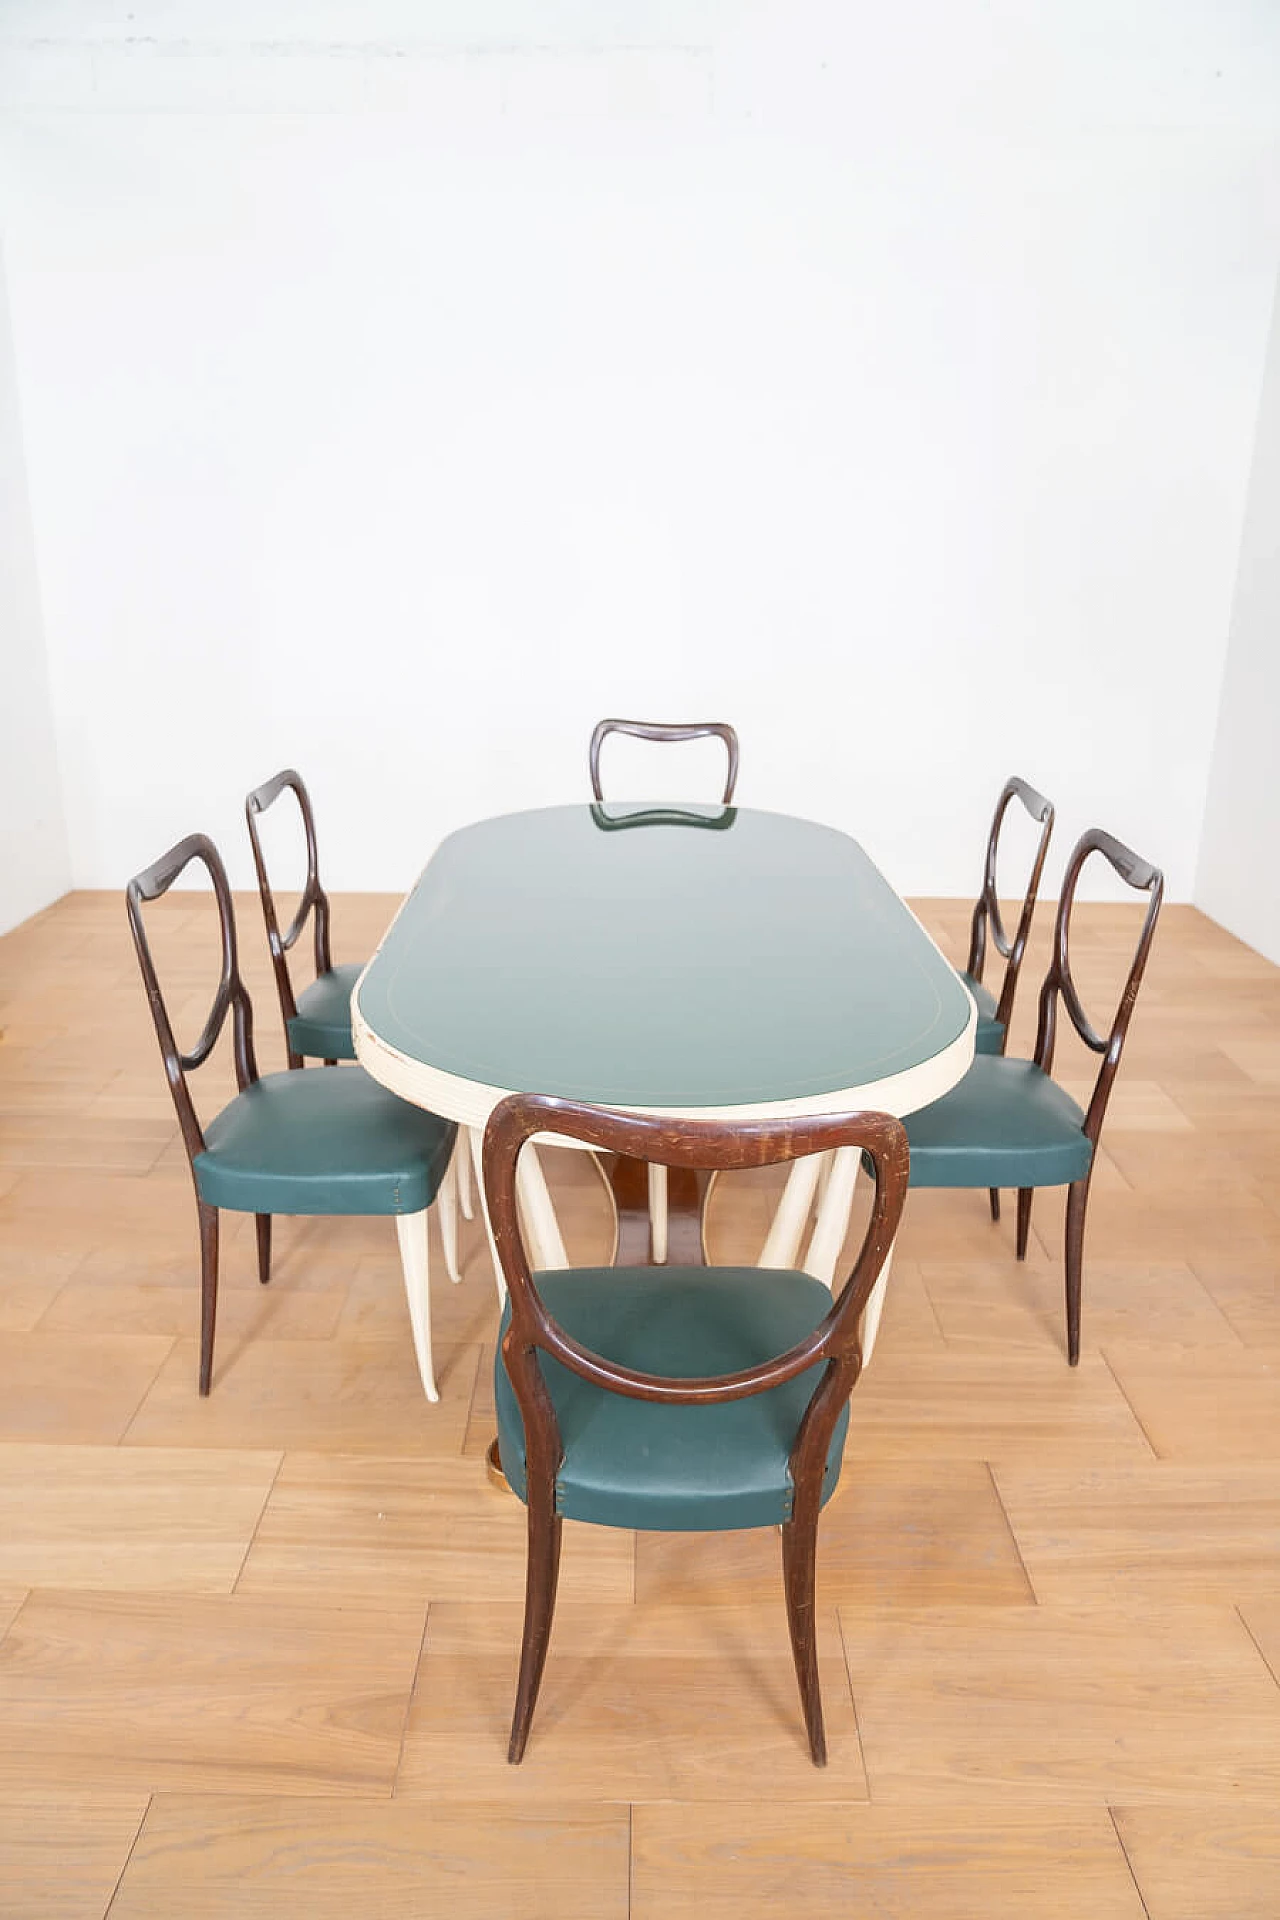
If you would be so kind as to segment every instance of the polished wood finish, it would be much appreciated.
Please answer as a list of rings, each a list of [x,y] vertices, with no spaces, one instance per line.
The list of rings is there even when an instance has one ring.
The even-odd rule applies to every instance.
[[[966,972],[975,980],[982,981],[989,933],[997,952],[1006,962],[995,1015],[1007,1033],[1055,817],[1053,804],[1016,775],[1007,781],[998,799],[987,841],[982,889],[973,910]],[[997,891],[997,869],[1000,833],[1012,800],[1017,799],[1041,830],[1013,936],[1006,933]]]
[[[906,1131],[893,1116],[869,1113],[730,1125],[618,1114],[547,1096],[511,1095],[494,1110],[484,1133],[484,1174],[490,1217],[510,1300],[510,1322],[502,1342],[503,1360],[520,1405],[525,1434],[528,1571],[520,1673],[508,1757],[514,1765],[523,1757],[546,1658],[555,1606],[561,1531],[555,1484],[564,1453],[556,1413],[538,1360],[541,1352],[603,1390],[670,1407],[717,1404],[757,1394],[795,1379],[821,1361],[826,1363],[797,1431],[788,1462],[794,1493],[791,1515],[781,1528],[787,1619],[811,1755],[816,1765],[827,1763],[814,1631],[815,1557],[824,1470],[835,1427],[862,1369],[861,1318],[896,1234],[908,1185]],[[524,1143],[540,1132],[575,1140],[593,1149],[674,1168],[727,1172],[765,1167],[847,1147],[856,1147],[871,1161],[876,1188],[860,1252],[829,1313],[812,1334],[785,1353],[739,1372],[716,1376],[669,1378],[629,1369],[583,1347],[552,1319],[533,1280],[523,1242],[516,1196],[516,1165]]]
[[[287,1062],[290,1068],[302,1068],[304,1059],[288,1043],[288,1022],[296,1016],[297,1008],[287,958],[310,918],[314,914],[313,943],[315,972],[318,976],[331,970],[331,904],[319,880],[316,831],[309,793],[299,772],[286,768],[247,794],[245,811],[276,988],[286,1037]],[[259,817],[287,791],[295,796],[303,824],[307,853],[307,872],[295,916],[282,934],[273,891],[269,878],[258,825]]]
[[[1146,966],[1163,897],[1163,873],[1104,831],[1089,829],[1076,843],[1067,865],[1054,927],[1052,960],[1041,989],[1034,1059],[1046,1074],[1052,1071],[1056,1044],[1058,1003],[1062,1002],[1077,1036],[1091,1052],[1102,1056],[1085,1115],[1083,1130],[1095,1149],[1089,1173],[1067,1189],[1065,1237],[1065,1289],[1069,1363],[1074,1366],[1079,1360],[1084,1230],[1100,1132]],[[1070,927],[1080,873],[1094,854],[1106,860],[1129,888],[1148,894],[1148,904],[1115,1013],[1106,1036],[1097,1033],[1086,1015],[1071,967]],[[1025,1258],[1030,1225],[1033,1189],[1022,1189],[1018,1197],[1017,1258]]]
[[[195,1158],[206,1148],[186,1077],[209,1059],[227,1018],[231,1018],[237,1089],[241,1091],[259,1077],[253,1043],[253,1009],[239,970],[233,901],[225,868],[213,842],[201,833],[184,839],[128,884],[125,895],[128,919],[193,1180]],[[218,912],[222,959],[214,1003],[195,1046],[186,1054],[179,1050],[161,990],[141,907],[162,897],[192,862],[202,863],[209,875]],[[196,1192],[201,1252],[201,1340],[198,1380],[201,1396],[210,1393],[217,1305],[219,1250],[219,1210],[205,1203]],[[264,1235],[258,1217],[259,1280],[269,1280],[270,1235]]]
[[[593,796],[597,803],[604,800],[600,774],[600,754],[603,743],[610,734],[619,733],[653,742],[680,742],[709,737],[719,738],[726,746],[727,768],[722,803],[727,806],[732,801],[739,769],[739,746],[737,733],[730,724],[721,722],[675,723],[654,723],[607,717],[596,724],[589,745],[589,772]]]
[[[0,1775],[0,1906],[33,1920],[164,1920],[330,1911],[719,1920],[880,1910],[889,1920],[1078,1920],[1269,1920],[1280,1907],[1280,1623],[1273,1597],[1280,1466],[1280,972],[1187,906],[1166,904],[1110,1101],[1089,1206],[1089,1344],[1076,1371],[1060,1364],[1062,1195],[1039,1193],[1024,1263],[969,1193],[916,1191],[904,1213],[877,1351],[854,1396],[845,1477],[823,1514],[817,1638],[829,1766],[810,1765],[770,1534],[642,1535],[565,1523],[555,1640],[524,1765],[505,1763],[521,1626],[526,1514],[484,1482],[497,1306],[480,1224],[463,1229],[464,1284],[433,1301],[442,1403],[426,1408],[409,1344],[395,1246],[379,1220],[276,1220],[272,1286],[259,1287],[252,1219],[222,1215],[218,1394],[193,1395],[191,1180],[117,894],[75,894],[0,940]],[[182,1044],[203,1017],[218,914],[209,893],[175,889],[146,912],[153,948]],[[1085,1006],[1115,1004],[1146,899],[1075,905],[1070,962]],[[574,1260],[608,1262],[613,1215],[587,1153],[541,1156]],[[719,1178],[705,1222],[712,1260],[754,1259],[779,1189],[768,1171]],[[387,895],[334,897],[337,961],[372,951],[398,902]],[[924,924],[958,965],[967,953],[971,901],[915,902]],[[1054,1074],[1086,1107],[1098,1060],[1061,1020]],[[191,1086],[204,1113],[236,1091],[227,1032]],[[257,1006],[274,990],[265,940],[245,941],[240,966]],[[1009,1051],[1032,1052],[1035,996],[1018,995]],[[1053,930],[1048,912],[1034,923],[1024,969],[1043,977]],[[262,1071],[285,1066],[278,1020],[254,1030]]]
[[[1012,776],[999,794],[987,840],[982,887],[972,915],[969,951],[965,969],[972,979],[982,982],[989,929],[996,951],[1007,962],[994,1016],[1004,1029],[1000,1051],[1006,1052],[1009,1023],[1055,816],[1054,805],[1018,776]],[[1000,832],[1007,812],[1015,797],[1042,828],[1012,939],[1006,934],[997,889]],[[1000,1197],[998,1189],[989,1189],[990,1214],[994,1221],[1000,1220]],[[1025,1249],[1025,1231],[1021,1201],[1019,1215],[1020,1258]]]

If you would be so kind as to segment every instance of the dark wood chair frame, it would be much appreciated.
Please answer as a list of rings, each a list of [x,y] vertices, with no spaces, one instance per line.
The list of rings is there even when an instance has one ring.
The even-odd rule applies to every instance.
[[[288,1068],[301,1069],[305,1060],[290,1045],[288,1024],[298,1013],[290,976],[287,958],[314,910],[314,957],[317,977],[332,970],[330,937],[331,905],[319,879],[317,844],[313,812],[305,783],[295,769],[284,769],[248,794],[244,805],[272,963],[285,1031]],[[289,928],[282,935],[257,826],[258,816],[267,811],[287,788],[295,794],[301,814],[307,846],[307,875],[297,910]],[[337,1065],[336,1060],[326,1059],[325,1065]]]
[[[1095,1151],[1088,1174],[1068,1187],[1066,1214],[1065,1279],[1069,1363],[1074,1366],[1079,1359],[1083,1244],[1087,1204],[1099,1136],[1149,953],[1163,897],[1163,873],[1107,833],[1097,828],[1088,830],[1077,843],[1068,862],[1055,922],[1052,960],[1040,993],[1038,1027],[1033,1059],[1047,1075],[1051,1073],[1055,1049],[1059,998],[1084,1045],[1103,1056],[1082,1126]],[[1101,854],[1127,885],[1150,896],[1132,963],[1108,1034],[1098,1034],[1085,1013],[1071,971],[1069,953],[1070,920],[1080,873],[1093,854]],[[1017,1258],[1025,1258],[1034,1188],[1018,1190]]]
[[[799,1426],[788,1464],[795,1491],[791,1516],[781,1527],[784,1586],[791,1644],[811,1756],[818,1766],[827,1760],[814,1629],[816,1542],[825,1464],[834,1429],[861,1371],[860,1320],[897,1230],[909,1177],[906,1131],[886,1113],[858,1113],[735,1125],[625,1115],[550,1097],[516,1094],[496,1106],[484,1134],[483,1165],[494,1238],[509,1290],[511,1317],[501,1351],[523,1417],[526,1447],[528,1557],[521,1662],[508,1757],[514,1765],[523,1757],[549,1644],[557,1588],[562,1522],[556,1510],[556,1478],[564,1454],[560,1430],[537,1356],[543,1351],[595,1386],[636,1399],[681,1406],[713,1404],[756,1394],[788,1382],[819,1361],[827,1362]],[[721,1170],[754,1168],[848,1145],[864,1148],[874,1168],[876,1187],[870,1221],[851,1273],[818,1328],[789,1351],[736,1374],[674,1379],[631,1370],[582,1347],[548,1313],[530,1271],[520,1230],[515,1187],[517,1157],[526,1140],[542,1131],[567,1136],[604,1151],[675,1167]]]
[[[612,733],[621,733],[649,741],[676,742],[706,737],[718,737],[724,743],[728,758],[727,775],[721,803],[727,806],[732,799],[739,770],[739,745],[736,730],[729,723],[651,723],[614,718],[599,721],[593,731],[589,747],[589,769],[593,795],[596,802],[604,801],[599,765],[602,743]]]
[[[253,1042],[253,1007],[239,971],[233,902],[225,867],[212,840],[201,833],[183,839],[146,870],[129,881],[126,890],[128,918],[193,1180],[195,1156],[205,1151],[205,1140],[186,1079],[209,1058],[230,1013],[235,1074],[241,1092],[259,1077]],[[142,905],[164,895],[193,860],[202,862],[209,874],[219,913],[221,937],[221,973],[210,1013],[193,1048],[186,1054],[179,1050],[161,991],[144,924]],[[210,1389],[217,1301],[219,1210],[203,1201],[196,1187],[201,1249],[201,1340],[198,1391],[206,1396]],[[270,1280],[271,1214],[255,1214],[259,1279],[263,1285]]]
[[[987,949],[988,923],[994,947],[1007,964],[994,1018],[1004,1028],[1000,1051],[1005,1051],[1013,1005],[1055,817],[1053,804],[1018,776],[1008,779],[997,801],[987,842],[983,884],[972,915],[970,946],[965,970],[974,981],[982,981]],[[1004,928],[997,891],[997,863],[1001,826],[1013,798],[1017,798],[1042,829],[1014,935],[1011,941]],[[992,1221],[1000,1219],[999,1189],[988,1190]]]

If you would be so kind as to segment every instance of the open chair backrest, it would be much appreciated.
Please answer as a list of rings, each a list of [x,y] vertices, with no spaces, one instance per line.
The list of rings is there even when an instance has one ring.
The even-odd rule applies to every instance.
[[[556,1415],[536,1358],[539,1349],[600,1388],[637,1399],[687,1406],[742,1398],[781,1385],[823,1360],[827,1362],[803,1417],[790,1459],[795,1485],[820,1477],[837,1420],[861,1369],[860,1320],[896,1233],[908,1184],[908,1142],[900,1121],[884,1113],[861,1113],[739,1124],[692,1122],[618,1113],[550,1097],[516,1094],[499,1103],[491,1116],[484,1137],[484,1174],[495,1241],[509,1290],[511,1317],[502,1353],[524,1419],[529,1479],[555,1474],[563,1454]],[[515,1187],[518,1156],[524,1143],[539,1132],[568,1136],[594,1148],[673,1167],[725,1170],[756,1168],[846,1146],[862,1149],[873,1164],[877,1189],[866,1234],[851,1273],[818,1327],[792,1349],[735,1374],[674,1378],[637,1372],[590,1351],[566,1333],[548,1312],[530,1271],[519,1224]]]
[[[237,1085],[242,1090],[259,1077],[253,1045],[251,1001],[239,972],[232,896],[225,869],[213,841],[201,833],[184,838],[126,886],[126,902],[130,926],[169,1083],[189,1159],[206,1150],[203,1134],[185,1077],[204,1063],[212,1052],[229,1012],[232,1020],[233,1048]],[[194,1048],[185,1054],[179,1049],[165,1005],[144,924],[142,905],[165,894],[193,859],[202,862],[210,876],[220,918],[221,948],[220,976],[211,1010]]]
[[[1163,873],[1103,830],[1094,828],[1085,832],[1073,850],[1066,869],[1055,923],[1052,961],[1040,994],[1038,1030],[1034,1058],[1047,1074],[1052,1068],[1056,1036],[1058,998],[1062,999],[1077,1034],[1091,1050],[1103,1056],[1084,1123],[1084,1131],[1095,1147],[1148,957],[1163,894]],[[1109,1032],[1104,1037],[1095,1030],[1084,1011],[1071,970],[1069,950],[1070,919],[1080,874],[1087,860],[1096,853],[1104,857],[1128,886],[1149,895],[1149,902],[1125,984]]]
[[[727,723],[649,723],[608,717],[598,723],[592,733],[589,749],[589,770],[594,799],[600,803],[604,798],[600,777],[600,753],[603,742],[612,733],[620,733],[650,741],[677,742],[717,736],[725,745],[728,763],[722,803],[727,805],[732,799],[738,773],[739,748],[736,730]]]
[[[994,1018],[1007,1029],[1055,817],[1053,804],[1018,776],[1006,781],[997,802],[987,843],[983,885],[972,916],[970,948],[966,971],[974,980],[981,980],[985,960],[988,923],[993,943],[1007,964]],[[1015,797],[1042,828],[1014,936],[1010,939],[1004,927],[997,892],[997,860],[1001,828],[1008,809]]]
[[[305,784],[296,770],[285,768],[246,796],[245,809],[275,979],[285,1025],[298,1014],[286,957],[297,941],[314,910],[314,952],[316,976],[329,972],[332,966],[330,942],[330,902],[319,880],[317,845],[313,813]],[[287,788],[295,795],[304,827],[307,851],[307,872],[298,908],[288,928],[282,935],[258,829],[258,817],[269,809]]]

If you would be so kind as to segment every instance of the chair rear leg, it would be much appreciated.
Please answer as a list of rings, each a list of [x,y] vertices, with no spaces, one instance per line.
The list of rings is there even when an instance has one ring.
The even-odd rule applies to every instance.
[[[217,1209],[198,1201],[198,1208],[201,1248],[201,1343],[199,1369],[199,1392],[203,1397],[210,1393],[217,1301],[219,1246],[219,1217]]]
[[[264,1285],[270,1281],[270,1272],[272,1233],[272,1216],[268,1214],[255,1214],[259,1280]]]
[[[531,1478],[528,1488],[526,1589],[524,1622],[519,1676],[508,1751],[509,1764],[519,1764],[523,1757],[549,1646],[557,1589],[561,1542],[562,1520],[554,1509],[554,1486],[536,1491]]]
[[[1034,1188],[1018,1189],[1017,1204],[1016,1254],[1018,1260],[1025,1260],[1029,1236]]]
[[[996,1188],[989,1188],[990,1215],[993,1222],[999,1222],[1001,1216],[1000,1199],[1000,1191]]]
[[[810,1752],[815,1766],[825,1766],[827,1755],[818,1670],[815,1618],[815,1590],[818,1505],[817,1498],[802,1503],[798,1492],[796,1513],[781,1528],[784,1584],[790,1639]]]
[[[1078,1365],[1080,1342],[1083,1244],[1090,1179],[1086,1177],[1068,1187],[1065,1242],[1067,1343],[1069,1365]]]

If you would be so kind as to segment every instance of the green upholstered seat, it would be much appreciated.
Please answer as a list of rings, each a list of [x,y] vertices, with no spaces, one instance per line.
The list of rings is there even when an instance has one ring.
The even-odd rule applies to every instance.
[[[261,1077],[233,1099],[204,1130],[207,1150],[193,1157],[193,1169],[200,1198],[210,1206],[264,1214],[342,1215],[413,1214],[430,1206],[448,1165],[456,1132],[454,1124],[404,1102],[376,1083],[359,1067],[293,1070]]]
[[[343,963],[320,975],[297,996],[297,1014],[287,1022],[288,1042],[295,1053],[312,1058],[346,1060],[356,1059],[351,1020],[351,995],[363,968],[363,963]]]
[[[910,1179],[913,1187],[1022,1188],[1071,1184],[1089,1172],[1093,1147],[1082,1131],[1084,1115],[1078,1104],[1032,1061],[979,1055],[962,1081],[940,1100],[905,1119],[911,1151]]]
[[[783,1385],[737,1401],[701,1406],[675,1406],[633,1399],[597,1387],[542,1353],[538,1357],[556,1409],[565,1455],[557,1479],[557,1512],[567,1517],[606,1525],[663,1530],[719,1530],[778,1524],[790,1517],[793,1491],[787,1465],[802,1415],[818,1381],[820,1364]],[[816,1327],[831,1309],[832,1296],[824,1285],[805,1273],[744,1268],[664,1268],[583,1269],[538,1273],[534,1279],[549,1311],[566,1332],[593,1351],[635,1369],[672,1377],[719,1374],[739,1370],[787,1351]],[[520,1411],[499,1349],[495,1378],[499,1443],[504,1472],[515,1493],[525,1497],[524,1433]],[[849,1412],[846,1404],[835,1430],[821,1493],[824,1503],[837,1484]]]
[[[997,1004],[995,997],[985,985],[963,971],[959,976],[977,1004],[978,1021],[975,1037],[975,1051],[979,1054],[999,1054],[1003,1048],[1005,1036],[1005,1026],[996,1018]]]

